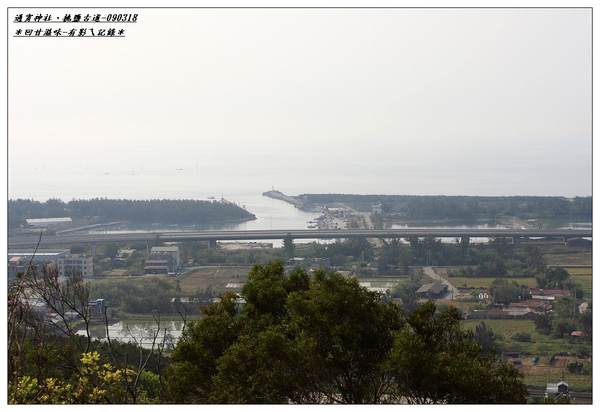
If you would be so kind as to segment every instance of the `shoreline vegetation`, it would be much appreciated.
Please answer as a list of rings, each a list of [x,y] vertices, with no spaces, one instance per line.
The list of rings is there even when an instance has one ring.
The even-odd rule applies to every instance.
[[[371,212],[373,204],[380,204],[384,213],[396,213],[401,217],[408,217],[412,219],[452,219],[487,218],[492,219],[502,216],[512,216],[520,219],[545,218],[562,218],[583,217],[591,219],[592,213],[592,196],[568,198],[557,196],[425,196],[399,195],[368,195],[346,194],[301,194],[297,196],[289,196],[277,190],[263,192],[263,196],[286,201],[299,209],[309,211],[314,210],[317,205],[334,204],[345,204],[360,212]]]
[[[59,199],[50,199],[44,203],[27,199],[8,200],[8,228],[27,227],[26,219],[70,217],[73,221],[86,222],[90,224],[115,221],[141,222],[156,222],[172,224],[220,223],[239,222],[255,220],[256,216],[242,207],[225,199],[208,201],[200,200],[173,200],[169,199],[139,200],[97,198],[88,200],[76,199],[66,203]]]

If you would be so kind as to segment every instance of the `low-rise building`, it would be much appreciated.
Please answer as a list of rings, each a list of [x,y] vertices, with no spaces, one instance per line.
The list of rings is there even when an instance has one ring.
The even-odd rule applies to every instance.
[[[562,297],[566,297],[571,296],[571,294],[570,290],[566,289],[543,289],[542,292],[544,296]]]
[[[552,310],[552,306],[550,302],[546,300],[533,299],[529,299],[519,302],[513,302],[509,304],[509,308],[528,308],[534,312],[541,314],[544,314]]]
[[[144,274],[154,274],[175,275],[176,271],[180,268],[180,254],[178,246],[162,246],[160,247],[152,247],[149,258],[145,261]]]
[[[8,258],[9,260],[14,257],[22,257],[36,264],[48,264],[56,261],[61,257],[68,257],[72,255],[69,249],[38,249],[37,251],[33,249],[26,250],[8,250]]]
[[[432,283],[426,284],[420,287],[416,292],[417,296],[421,298],[432,298],[434,299],[441,298],[447,290],[448,286],[443,284],[439,282]]]
[[[311,264],[311,270],[324,270],[326,271],[330,269],[330,258],[313,258]]]
[[[531,291],[532,299],[538,299],[542,300],[544,299],[551,300],[554,298],[564,297],[571,296],[570,290],[566,289],[536,289]]]
[[[554,399],[556,400],[564,397],[568,398],[569,394],[569,388],[567,382],[561,381],[557,383],[547,383],[547,388],[545,394],[545,398]]]
[[[17,273],[25,273],[29,264],[29,260],[24,257],[18,256],[14,256],[8,259],[8,277],[15,277]]]
[[[168,257],[163,259],[159,258],[150,258],[146,260],[144,270],[144,274],[166,275],[174,273],[173,262],[172,258]]]
[[[84,277],[93,277],[93,260],[92,256],[88,255],[74,255],[69,257],[62,257],[58,258],[56,262],[59,272],[59,276],[67,276],[75,274],[79,274]]]
[[[72,223],[72,219],[69,217],[63,217],[61,218],[48,218],[30,219],[26,219],[27,227],[30,228],[43,228],[63,225]]]
[[[152,258],[165,257],[170,256],[173,260],[173,264],[175,269],[179,269],[181,265],[180,260],[180,252],[178,246],[159,246],[157,247],[152,247],[151,250],[150,257]]]
[[[88,313],[92,318],[97,317],[104,317],[106,309],[106,304],[104,299],[98,299],[94,301],[90,301],[88,305]]]
[[[529,308],[502,308],[504,309],[480,310],[475,310],[465,316],[466,319],[535,319],[541,314],[534,311]]]

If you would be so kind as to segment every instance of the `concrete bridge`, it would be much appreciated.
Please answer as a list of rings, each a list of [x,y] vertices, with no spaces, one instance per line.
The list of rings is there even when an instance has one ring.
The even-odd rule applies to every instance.
[[[485,237],[509,237],[516,241],[521,238],[534,237],[557,237],[565,240],[573,238],[592,237],[592,229],[529,230],[507,229],[360,229],[338,230],[268,230],[204,231],[162,232],[120,233],[102,234],[74,234],[41,236],[40,247],[50,247],[80,244],[99,244],[111,242],[131,242],[135,241],[150,242],[158,238],[162,241],[171,242],[194,241],[207,241],[213,246],[219,241],[277,240],[282,239],[289,234],[295,239],[379,238],[406,238],[411,236],[424,237],[429,235],[439,238],[458,238],[463,236],[480,238]],[[36,246],[40,236],[33,235],[8,238],[8,248],[32,248]]]

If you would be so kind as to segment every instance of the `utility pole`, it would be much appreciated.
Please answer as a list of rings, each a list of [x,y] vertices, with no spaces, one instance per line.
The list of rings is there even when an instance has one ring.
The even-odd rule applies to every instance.
[[[573,311],[573,319],[575,319],[576,315],[576,288],[574,288],[573,293],[574,306]]]

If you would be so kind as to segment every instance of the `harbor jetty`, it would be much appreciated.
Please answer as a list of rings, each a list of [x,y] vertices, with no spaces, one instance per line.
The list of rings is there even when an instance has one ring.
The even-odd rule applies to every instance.
[[[285,201],[289,203],[294,205],[295,207],[300,208],[303,206],[303,202],[293,197],[289,196],[286,195],[279,191],[275,190],[270,190],[272,191],[263,192],[262,195],[265,196],[276,199]]]

